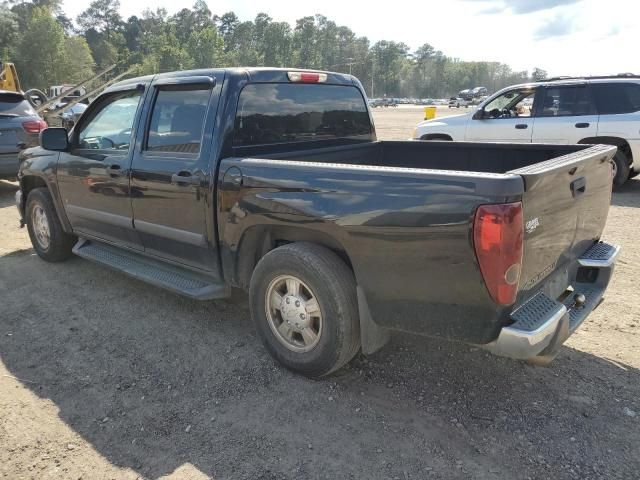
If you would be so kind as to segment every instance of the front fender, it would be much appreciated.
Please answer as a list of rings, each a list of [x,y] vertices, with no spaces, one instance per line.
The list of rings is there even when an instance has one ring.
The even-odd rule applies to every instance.
[[[21,205],[17,207],[23,214],[25,207],[29,192],[34,188],[46,187],[49,191],[64,231],[67,233],[73,233],[72,228],[64,210],[63,204],[57,184],[56,176],[59,156],[59,152],[47,150],[40,147],[35,147],[24,150],[20,153],[19,158],[20,162],[19,166],[18,179],[22,193],[21,198]]]

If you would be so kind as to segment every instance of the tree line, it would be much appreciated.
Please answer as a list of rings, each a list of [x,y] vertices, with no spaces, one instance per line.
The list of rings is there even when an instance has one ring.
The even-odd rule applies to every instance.
[[[55,84],[79,82],[105,66],[116,64],[123,69],[133,67],[137,75],[196,68],[239,66],[266,66],[322,69],[351,73],[360,79],[370,97],[440,98],[452,95],[463,89],[484,86],[493,91],[511,84],[544,78],[547,73],[536,67],[529,76],[528,71],[514,71],[507,64],[485,61],[464,61],[449,57],[427,42],[414,52],[405,43],[383,40],[372,44],[367,37],[359,36],[348,27],[339,25],[322,15],[309,16],[296,20],[295,25],[276,21],[265,13],[259,13],[253,21],[243,21],[232,11],[219,16],[213,14],[204,0],[196,0],[192,8],[184,8],[170,16],[165,9],[147,9],[139,16],[134,15],[125,20],[119,13],[120,0],[95,0],[75,19],[69,18],[61,8],[61,0],[36,0],[29,2],[6,1],[0,2],[0,58],[15,63],[24,87],[43,89]]]

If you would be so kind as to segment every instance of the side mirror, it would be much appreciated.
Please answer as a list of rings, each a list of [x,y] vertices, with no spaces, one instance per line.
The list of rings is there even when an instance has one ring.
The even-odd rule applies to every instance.
[[[72,119],[71,119],[66,122],[66,128],[69,130],[75,126],[75,121]]]
[[[61,151],[65,151],[69,148],[68,135],[66,128],[46,128],[40,134],[40,144],[45,150]]]
[[[486,118],[485,117],[485,112],[483,108],[479,108],[474,114],[472,117],[472,119],[477,120]]]

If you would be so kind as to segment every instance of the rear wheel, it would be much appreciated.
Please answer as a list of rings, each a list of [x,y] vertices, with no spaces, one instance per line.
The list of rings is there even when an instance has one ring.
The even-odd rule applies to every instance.
[[[629,179],[630,171],[629,163],[627,157],[623,151],[618,150],[612,161],[613,163],[613,183],[614,187],[620,187]]]
[[[65,260],[71,256],[75,237],[64,232],[54,207],[50,194],[46,188],[36,188],[29,193],[25,211],[26,222],[29,235],[34,249],[40,258],[50,262],[59,262]]]
[[[272,356],[289,369],[311,377],[318,377],[330,374],[350,361],[359,349],[359,322],[354,274],[335,253],[318,245],[300,242],[286,245],[271,251],[260,260],[252,276],[250,287],[250,300],[252,316],[261,339]]]

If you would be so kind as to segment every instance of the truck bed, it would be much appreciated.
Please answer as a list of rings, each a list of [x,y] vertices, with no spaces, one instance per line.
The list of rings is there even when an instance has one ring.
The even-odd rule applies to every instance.
[[[586,149],[590,145],[508,144],[434,141],[428,142],[404,141],[379,141],[360,144],[318,149],[292,151],[259,156],[263,158],[326,163],[363,165],[383,167],[412,168],[467,172],[504,173],[572,153]]]
[[[224,269],[235,284],[242,284],[243,273],[234,259],[239,246],[271,241],[278,245],[279,237],[290,238],[290,226],[296,224],[296,240],[319,241],[346,252],[375,323],[388,328],[484,344],[495,339],[501,327],[509,324],[513,307],[499,306],[488,297],[478,265],[471,236],[474,215],[479,205],[522,202],[525,230],[523,259],[517,305],[523,304],[545,286],[551,298],[557,298],[576,275],[578,258],[599,239],[605,224],[611,190],[611,167],[608,162],[615,152],[615,147],[579,145],[498,144],[455,142],[380,141],[354,145],[288,152],[240,151],[242,155],[221,160],[221,210],[218,223]],[[242,175],[242,189],[239,193],[231,180]],[[545,282],[560,271],[563,278],[555,282]],[[260,236],[269,231],[267,241]]]

